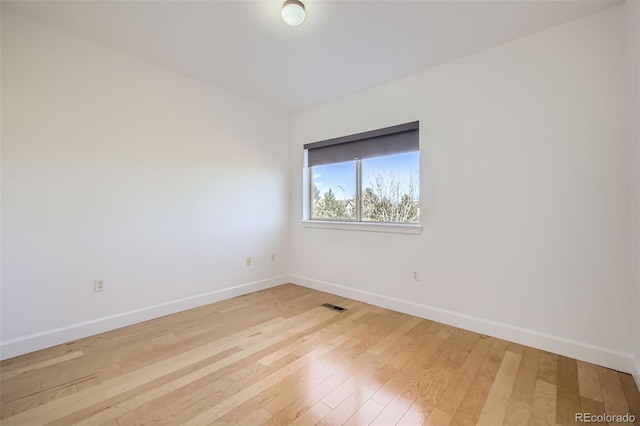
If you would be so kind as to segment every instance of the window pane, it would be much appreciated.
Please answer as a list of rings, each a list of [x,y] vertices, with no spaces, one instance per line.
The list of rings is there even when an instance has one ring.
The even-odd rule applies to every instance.
[[[339,220],[356,220],[356,209],[355,200],[356,192],[355,161],[346,162],[315,166],[311,168],[312,177],[311,181],[312,207],[311,218],[316,219]]]
[[[406,223],[419,223],[419,151],[407,153],[362,160],[362,221]]]

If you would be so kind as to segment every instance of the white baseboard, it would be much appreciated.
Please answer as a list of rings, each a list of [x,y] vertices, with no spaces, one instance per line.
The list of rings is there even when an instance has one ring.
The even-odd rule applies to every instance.
[[[297,275],[283,275],[254,282],[248,283],[105,317],[0,342],[0,359],[5,359],[145,321],[291,282],[291,283],[345,297],[408,314],[518,343],[611,368],[631,374],[640,388],[640,361],[631,354],[616,351],[582,342],[459,313],[400,299]]]
[[[633,360],[633,372],[631,373],[635,380],[636,385],[640,390],[640,360],[636,356]]]
[[[506,340],[599,365],[632,374],[638,384],[640,380],[640,367],[632,354],[620,352],[587,343],[535,331],[489,320],[383,295],[301,276],[291,275],[289,281],[295,284],[393,310]]]
[[[194,308],[283,284],[288,283],[288,276],[283,275],[262,280],[213,291],[143,308],[50,330],[0,342],[0,356],[2,360],[75,340],[115,329]]]

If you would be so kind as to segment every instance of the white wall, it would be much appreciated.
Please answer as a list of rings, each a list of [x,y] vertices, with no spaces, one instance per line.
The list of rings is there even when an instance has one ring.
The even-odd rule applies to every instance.
[[[632,226],[635,238],[633,238],[632,257],[635,264],[634,275],[633,314],[634,334],[635,344],[634,348],[635,362],[635,368],[634,375],[640,388],[640,2],[625,2],[626,53],[627,63],[627,109],[629,140],[634,153],[629,157],[632,164],[632,191],[633,209]]]
[[[2,12],[2,196],[1,351],[2,358],[286,281],[289,270],[292,281],[629,371],[640,366],[639,194],[638,97],[624,95],[638,89],[638,79],[628,77],[637,71],[637,38],[623,27],[637,29],[639,4],[628,3],[292,116],[292,147],[287,115],[7,12]],[[421,123],[423,232],[419,236],[303,228],[301,224],[301,144],[418,119]],[[94,278],[106,279],[107,292],[92,293]],[[422,271],[418,285],[411,280],[412,270]],[[253,256],[254,266],[244,267],[244,256]],[[278,262],[267,261],[273,251]]]
[[[5,11],[2,15],[2,237],[2,354],[3,358],[78,337],[280,283],[288,271],[289,175],[289,117],[284,114]],[[105,279],[106,292],[93,293],[93,279]],[[253,267],[245,267],[245,256],[253,256]],[[277,255],[276,263],[270,263],[271,252]]]
[[[292,222],[291,269],[294,282],[342,294],[628,371],[632,365],[631,237],[630,164],[626,132],[624,66],[624,8],[620,6],[577,20],[294,115],[292,119]],[[424,230],[420,236],[305,228],[301,223],[302,144],[406,122],[420,119],[421,161],[421,192]],[[421,271],[421,281],[415,284],[410,277],[413,270]]]

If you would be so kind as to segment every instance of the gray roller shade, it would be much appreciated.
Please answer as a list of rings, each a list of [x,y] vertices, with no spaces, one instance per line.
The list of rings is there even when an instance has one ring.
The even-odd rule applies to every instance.
[[[304,149],[308,150],[308,167],[312,166],[349,161],[356,159],[362,159],[411,152],[419,150],[419,121],[394,126],[317,142],[304,145]]]

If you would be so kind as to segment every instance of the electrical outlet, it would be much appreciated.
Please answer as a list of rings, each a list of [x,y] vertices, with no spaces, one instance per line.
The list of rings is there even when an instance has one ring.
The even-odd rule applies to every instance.
[[[272,255],[271,253],[271,262],[275,262],[276,260],[276,256],[274,252]]]
[[[246,260],[246,266],[251,266],[252,262],[252,258],[251,257],[247,257]]]
[[[419,281],[420,279],[420,275],[419,271],[414,271],[412,275],[413,281]]]
[[[105,285],[104,280],[100,279],[96,280],[94,280],[94,292],[101,292],[105,291]]]

